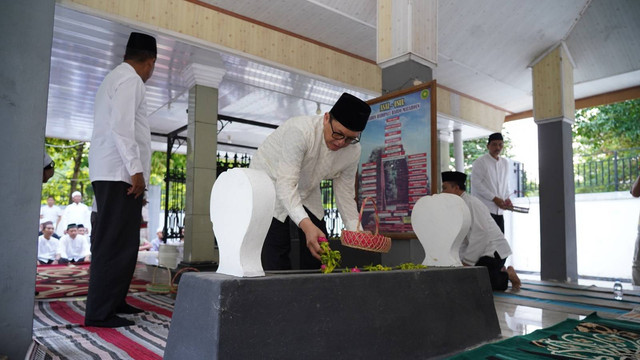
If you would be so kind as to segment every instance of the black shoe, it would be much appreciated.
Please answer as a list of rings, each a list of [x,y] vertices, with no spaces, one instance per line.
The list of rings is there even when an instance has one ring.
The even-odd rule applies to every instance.
[[[126,326],[130,326],[135,324],[135,322],[114,315],[106,320],[91,320],[85,319],[84,325],[94,327],[113,328]]]
[[[116,308],[116,313],[121,314],[136,314],[144,312],[144,310],[134,307],[126,303],[125,304],[120,306]]]

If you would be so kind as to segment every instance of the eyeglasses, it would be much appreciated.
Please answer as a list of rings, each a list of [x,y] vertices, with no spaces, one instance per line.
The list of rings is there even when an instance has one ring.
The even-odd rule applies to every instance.
[[[342,140],[344,139],[346,143],[352,144],[356,144],[360,141],[359,137],[349,137],[339,132],[334,131],[332,124],[332,122],[334,118],[330,116],[330,127],[332,131],[332,138],[336,140]]]

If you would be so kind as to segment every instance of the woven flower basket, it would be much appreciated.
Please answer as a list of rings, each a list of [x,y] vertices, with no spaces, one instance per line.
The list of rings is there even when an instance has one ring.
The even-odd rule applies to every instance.
[[[379,222],[377,206],[376,206],[375,201],[368,197],[364,199],[361,207],[356,231],[343,230],[341,234],[341,243],[345,246],[373,252],[387,253],[391,247],[391,238],[379,234]],[[364,209],[367,200],[370,200],[374,206],[375,222],[376,226],[375,235],[368,232],[360,231],[360,222],[361,222]]]

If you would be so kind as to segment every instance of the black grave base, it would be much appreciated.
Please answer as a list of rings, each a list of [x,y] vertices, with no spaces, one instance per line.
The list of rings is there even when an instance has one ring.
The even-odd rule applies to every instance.
[[[356,267],[362,268],[368,265],[376,265],[381,264],[387,266],[394,267],[409,262],[419,264],[424,260],[425,254],[422,246],[417,239],[393,239],[391,250],[387,253],[381,253],[362,250],[349,247],[342,245],[340,240],[330,239],[329,243],[332,250],[339,250],[342,256],[341,267],[347,267],[351,268]],[[292,248],[290,254],[292,265],[294,269],[299,269],[299,263],[300,251],[309,252],[305,245],[302,249],[297,239],[292,242]]]
[[[500,332],[487,271],[479,267],[465,267],[381,272],[314,274],[271,274],[258,278],[240,278],[214,273],[185,273],[182,279],[172,319],[164,359],[425,359],[443,356],[498,337]]]

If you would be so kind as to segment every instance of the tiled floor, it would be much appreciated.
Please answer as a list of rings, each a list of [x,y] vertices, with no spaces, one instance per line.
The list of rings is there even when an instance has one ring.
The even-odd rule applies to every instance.
[[[516,305],[500,301],[500,299],[496,298],[494,300],[496,310],[502,333],[502,339],[508,338],[514,336],[528,334],[536,330],[554,325],[567,319],[576,319],[581,320],[585,318],[585,314],[575,314],[520,305]],[[588,286],[593,285],[602,288],[613,288],[613,282],[593,280],[585,280],[579,279],[578,285]],[[623,283],[624,291],[638,291],[640,287],[634,286],[628,283]],[[539,276],[531,275],[521,275],[522,280],[540,280]],[[607,314],[600,314],[605,316]]]
[[[576,319],[580,320],[584,318],[584,315],[571,314],[555,311],[542,309],[521,305],[517,305],[496,301],[495,302],[496,311],[502,333],[502,339],[508,338],[514,336],[528,334],[536,330],[554,325],[567,319]]]

